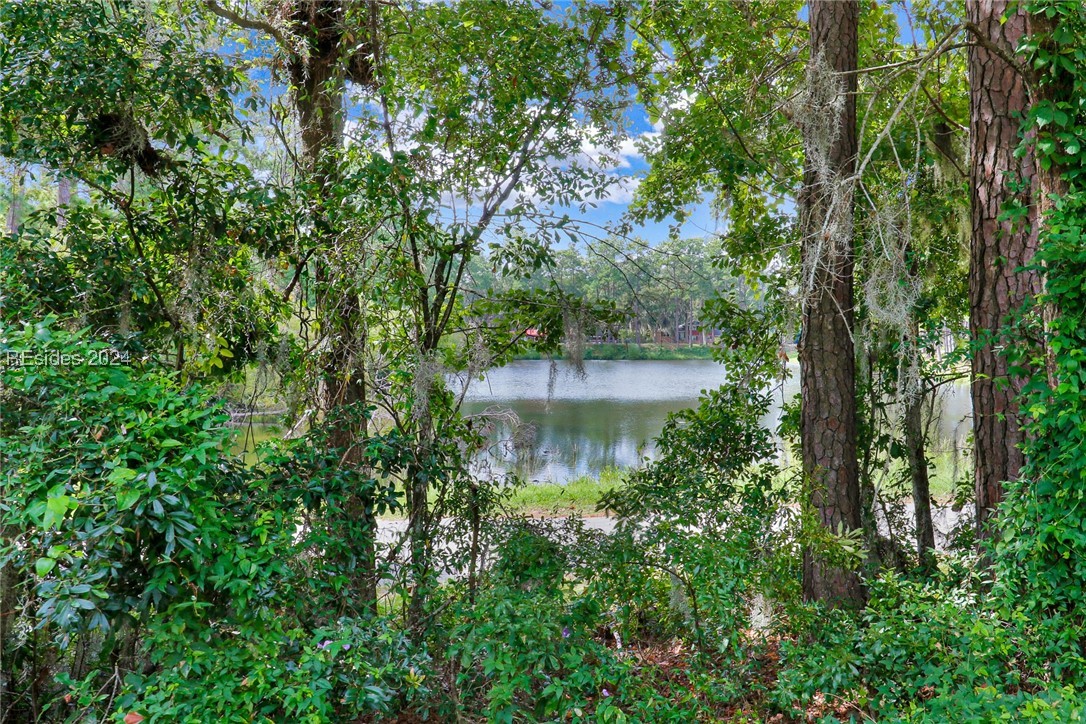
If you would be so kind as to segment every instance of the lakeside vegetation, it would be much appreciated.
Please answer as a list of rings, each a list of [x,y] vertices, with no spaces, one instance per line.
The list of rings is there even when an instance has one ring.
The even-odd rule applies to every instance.
[[[604,502],[610,495],[622,489],[631,472],[614,468],[606,468],[597,475],[581,476],[563,483],[540,481],[532,481],[519,484],[504,502],[504,506],[511,512],[540,516],[558,517],[571,515],[588,516],[608,514]],[[969,472],[965,460],[953,461],[954,453],[943,453],[932,457],[931,492],[937,507],[951,506],[961,494]],[[901,463],[888,470],[886,484],[907,477],[908,469]],[[794,465],[781,469],[779,474],[782,485],[797,479],[798,468]],[[911,503],[906,497],[903,502]]]
[[[607,467],[596,476],[582,476],[564,483],[530,482],[518,487],[511,495],[507,502],[511,509],[538,515],[592,515],[601,514],[599,507],[606,494],[620,489],[625,485],[627,472]]]

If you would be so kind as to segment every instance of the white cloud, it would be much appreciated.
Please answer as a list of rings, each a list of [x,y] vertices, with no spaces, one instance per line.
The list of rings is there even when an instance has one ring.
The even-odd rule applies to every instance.
[[[642,180],[640,177],[630,176],[617,176],[614,183],[609,186],[600,200],[603,203],[610,203],[624,205],[631,203]]]
[[[644,132],[637,136],[624,138],[613,148],[595,142],[589,138],[582,140],[580,153],[571,160],[606,172],[631,169],[636,165],[644,164],[644,145],[659,136],[663,125],[659,129],[654,125],[653,130]]]

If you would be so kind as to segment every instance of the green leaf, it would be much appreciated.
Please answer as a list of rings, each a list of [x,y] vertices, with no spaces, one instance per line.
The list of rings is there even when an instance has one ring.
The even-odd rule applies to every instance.
[[[60,496],[49,498],[47,502],[47,506],[48,510],[58,516],[63,516],[72,505],[72,497],[65,495],[60,495]]]
[[[38,559],[35,564],[35,572],[40,577],[44,577],[56,566],[56,560],[52,558],[43,558]]]
[[[117,505],[119,510],[127,510],[136,504],[140,497],[140,491],[132,489],[126,489],[117,494]]]
[[[137,475],[136,471],[126,467],[119,467],[112,470],[107,479],[111,483],[122,483],[134,479]]]

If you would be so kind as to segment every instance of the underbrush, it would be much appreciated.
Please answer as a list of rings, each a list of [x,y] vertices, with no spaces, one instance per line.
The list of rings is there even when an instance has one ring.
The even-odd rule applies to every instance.
[[[894,569],[871,570],[861,540],[827,530],[795,501],[796,486],[773,465],[774,439],[760,424],[769,400],[736,385],[708,393],[698,408],[673,415],[660,438],[658,458],[609,489],[599,501],[617,520],[613,534],[589,530],[579,517],[535,519],[506,504],[509,490],[460,483],[459,515],[435,518],[433,570],[412,570],[403,539],[381,540],[371,570],[358,543],[374,530],[354,496],[364,489],[373,515],[400,510],[402,490],[341,467],[318,429],[261,450],[259,463],[245,466],[229,452],[228,418],[207,393],[153,368],[83,365],[3,369],[5,415],[0,450],[12,483],[4,502],[4,525],[21,534],[6,539],[0,558],[5,578],[5,704],[13,720],[42,721],[254,722],[483,721],[505,722],[924,721],[1073,721],[1086,715],[1086,631],[1064,587],[1045,588],[1043,576],[1014,578],[1013,539],[1004,537],[998,567],[983,568],[972,554],[940,554],[932,573],[907,560]],[[824,608],[801,601],[800,568],[805,549],[866,574],[869,600],[863,612]],[[39,324],[9,343],[38,342],[67,355],[86,347],[83,336]],[[397,437],[373,435],[366,450],[372,465],[394,468],[407,449]],[[366,604],[365,575],[379,581],[377,609]],[[1011,512],[1029,489],[1011,486],[1006,506]]]

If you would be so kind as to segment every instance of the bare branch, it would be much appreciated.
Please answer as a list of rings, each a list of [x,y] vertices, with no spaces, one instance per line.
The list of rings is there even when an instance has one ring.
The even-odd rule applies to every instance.
[[[215,0],[204,0],[206,6],[211,12],[241,28],[262,32],[272,37],[285,49],[290,47],[289,40],[285,34],[269,22],[243,15],[221,5]]]

